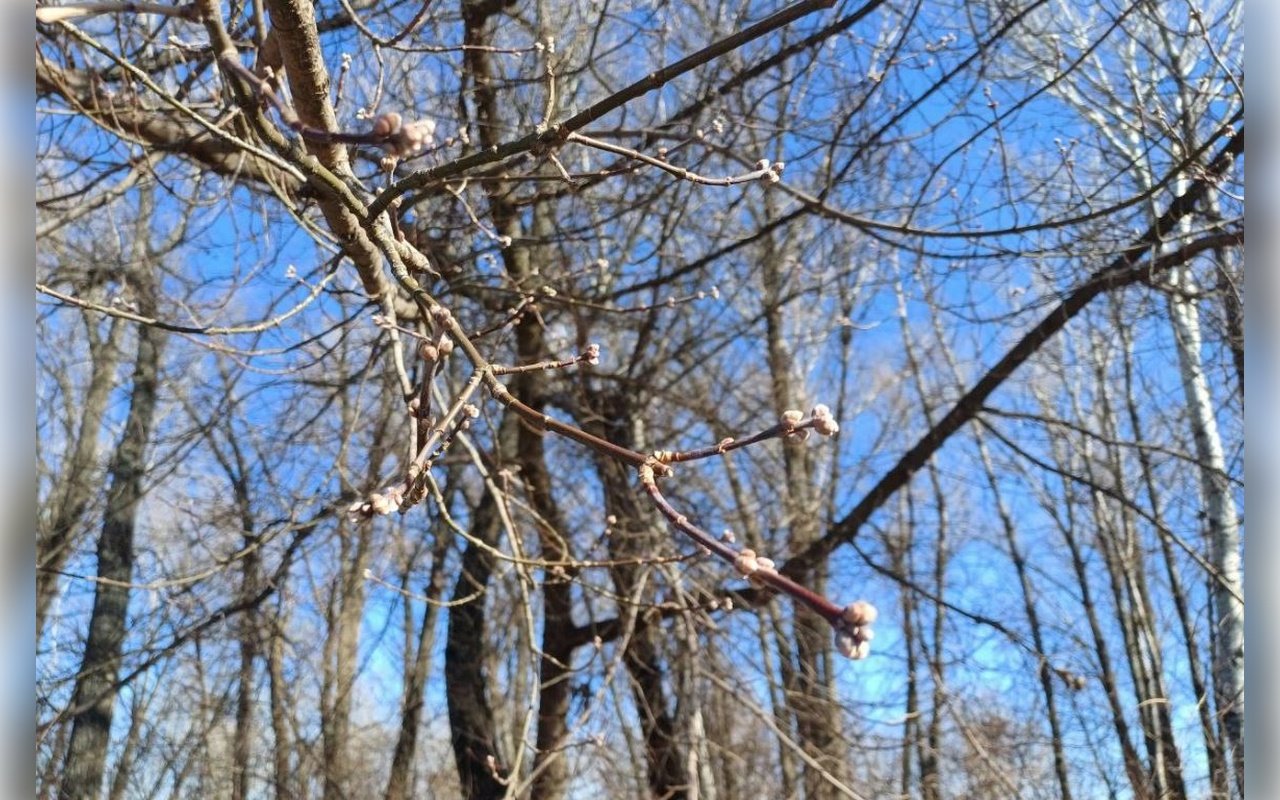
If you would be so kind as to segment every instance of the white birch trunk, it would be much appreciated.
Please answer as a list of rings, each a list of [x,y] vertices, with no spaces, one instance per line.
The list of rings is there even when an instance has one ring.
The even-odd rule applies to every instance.
[[[1236,765],[1237,779],[1242,781],[1244,686],[1244,638],[1241,543],[1238,516],[1227,475],[1225,457],[1214,414],[1211,394],[1201,361],[1201,337],[1198,310],[1189,293],[1196,288],[1186,269],[1179,268],[1171,274],[1172,292],[1169,302],[1189,420],[1201,469],[1200,476],[1213,564],[1218,574],[1212,584],[1213,619],[1212,656],[1217,712],[1221,721],[1223,737]]]

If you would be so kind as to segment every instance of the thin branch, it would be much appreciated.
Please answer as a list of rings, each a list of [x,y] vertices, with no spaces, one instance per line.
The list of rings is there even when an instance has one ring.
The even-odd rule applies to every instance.
[[[1176,231],[1178,222],[1194,210],[1244,150],[1244,130],[1241,126],[1205,170],[1205,175],[1174,200],[1166,211],[1129,247],[1104,267],[1096,271],[1025,335],[932,427],[899,460],[843,519],[838,522],[823,536],[787,562],[783,569],[790,574],[805,574],[843,543],[851,542],[863,524],[934,455],[951,436],[978,413],[987,399],[1009,376],[1094,299],[1105,292],[1145,280],[1154,275],[1185,263],[1195,255],[1216,248],[1243,244],[1243,231],[1212,234],[1185,244],[1144,264],[1140,259]]]
[[[511,156],[558,145],[566,140],[568,136],[630,101],[647,93],[692,70],[815,11],[831,7],[835,0],[801,0],[754,25],[721,40],[683,59],[658,70],[594,104],[564,122],[543,131],[536,130],[519,138],[430,169],[415,173],[391,185],[370,204],[367,219],[372,221],[388,209],[395,200],[408,192],[477,167],[505,159]]]

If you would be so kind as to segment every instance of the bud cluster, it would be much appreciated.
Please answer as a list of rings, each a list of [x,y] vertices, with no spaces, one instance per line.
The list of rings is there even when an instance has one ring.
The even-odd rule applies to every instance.
[[[430,119],[421,119],[406,123],[398,112],[390,111],[378,115],[374,120],[372,134],[384,148],[400,158],[416,154],[434,141],[436,122]]]
[[[759,177],[761,181],[772,184],[780,182],[782,173],[785,168],[785,162],[780,161],[776,162],[772,162],[767,159],[760,159],[755,165],[757,170],[761,173]]]
[[[355,523],[369,519],[376,515],[381,516],[388,515],[400,509],[404,500],[404,487],[398,485],[370,495],[367,499],[358,501],[350,505],[347,510],[347,517],[350,522]]]
[[[802,411],[792,409],[784,412],[780,421],[788,438],[796,438],[803,440],[807,438],[811,430],[824,437],[831,437],[838,433],[840,428],[829,407],[824,404],[816,404],[807,419]]]
[[[453,351],[455,346],[453,341],[448,334],[442,333],[435,342],[425,341],[421,342],[419,346],[419,355],[425,360],[433,363],[449,356]]]
[[[753,550],[744,547],[734,559],[734,566],[738,573],[745,577],[755,586],[763,586],[758,576],[762,573],[767,574],[776,574],[776,564],[772,559],[761,556],[757,556]]]
[[[865,601],[856,601],[845,608],[835,628],[835,645],[837,650],[846,657],[856,660],[865,659],[869,653],[870,643],[875,636],[871,626],[878,616],[878,612],[874,606]]]

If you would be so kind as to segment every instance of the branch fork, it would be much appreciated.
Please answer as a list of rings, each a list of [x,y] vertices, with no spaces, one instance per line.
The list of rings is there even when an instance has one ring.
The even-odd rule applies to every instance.
[[[825,437],[834,436],[840,428],[827,406],[820,404],[815,406],[808,417],[798,410],[785,411],[779,423],[755,435],[739,440],[727,438],[713,446],[685,452],[657,451],[638,468],[641,484],[658,509],[671,524],[694,541],[701,550],[730,564],[736,572],[755,586],[784,593],[821,616],[832,626],[837,651],[848,658],[859,660],[868,656],[873,635],[871,627],[877,616],[875,606],[860,600],[843,607],[781,573],[773,560],[747,548],[736,550],[730,546],[732,534],[717,538],[695,525],[683,514],[676,510],[662,494],[657,484],[660,466],[669,473],[671,463],[719,455],[770,438],[806,438],[812,430]]]

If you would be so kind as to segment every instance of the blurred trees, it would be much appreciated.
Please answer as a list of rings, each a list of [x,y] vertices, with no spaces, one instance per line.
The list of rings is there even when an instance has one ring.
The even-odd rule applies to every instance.
[[[1243,125],[1241,9],[1233,3],[794,3],[328,2],[199,3],[185,6],[102,3],[37,6],[37,772],[41,797],[748,797],[1240,797],[1243,792]],[[869,659],[861,627],[840,621],[841,607],[861,598],[880,609]],[[821,403],[841,426],[834,439],[821,433]]]

